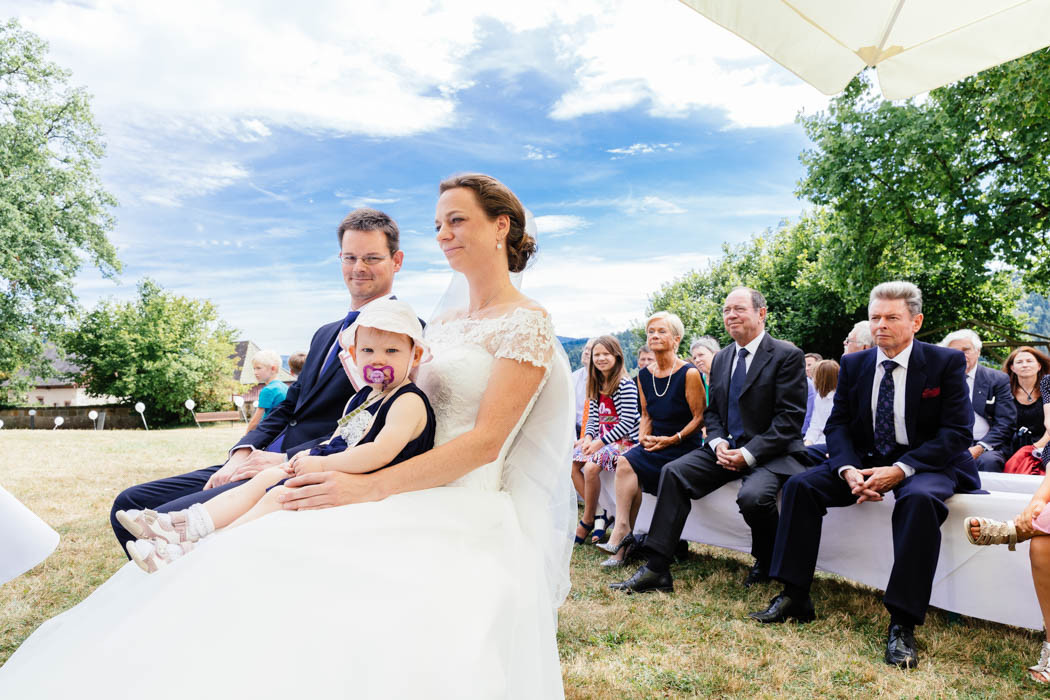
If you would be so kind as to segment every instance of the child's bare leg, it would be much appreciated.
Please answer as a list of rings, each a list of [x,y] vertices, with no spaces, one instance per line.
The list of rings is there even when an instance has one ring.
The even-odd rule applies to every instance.
[[[291,490],[284,486],[275,486],[263,495],[250,509],[226,527],[233,528],[273,512],[282,510],[282,505],[277,501],[277,497],[281,494]]]
[[[289,476],[281,466],[274,466],[261,471],[253,477],[244,485],[227,491],[206,502],[204,506],[211,518],[216,530],[228,526],[248,512],[266,495],[267,489]]]

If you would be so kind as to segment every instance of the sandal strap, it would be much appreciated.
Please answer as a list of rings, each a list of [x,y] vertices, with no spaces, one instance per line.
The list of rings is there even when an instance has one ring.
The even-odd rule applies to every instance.
[[[973,543],[979,545],[987,545],[1008,544],[1010,550],[1014,550],[1017,542],[1017,536],[1015,524],[1011,521],[1001,521],[984,518],[968,518],[966,522],[969,529],[971,520],[977,520],[979,524],[979,535],[975,538],[970,538]]]

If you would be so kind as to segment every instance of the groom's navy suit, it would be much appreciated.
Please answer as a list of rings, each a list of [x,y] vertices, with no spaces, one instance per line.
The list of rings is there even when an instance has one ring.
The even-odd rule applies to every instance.
[[[973,416],[965,371],[965,359],[961,352],[913,340],[905,371],[904,416],[907,444],[897,442],[887,455],[876,452],[872,410],[877,348],[843,355],[833,409],[825,428],[829,457],[826,462],[788,480],[784,488],[771,575],[786,584],[808,589],[812,582],[820,541],[822,519],[828,508],[854,505],[857,499],[838,471],[848,465],[860,469],[901,463],[915,470],[893,489],[895,501],[892,516],[894,561],[883,602],[900,624],[923,624],[938,559],[941,536],[940,527],[949,512],[945,502],[953,493],[979,490],[980,484],[976,466],[967,448],[971,445]],[[856,543],[858,548],[865,548],[863,540]]]
[[[329,438],[354,390],[338,360],[328,361],[339,333],[356,318],[358,312],[352,312],[345,318],[322,326],[314,334],[303,369],[298,379],[289,389],[285,399],[252,431],[246,434],[230,451],[242,447],[285,453],[289,458],[301,450],[308,450]],[[115,499],[111,513],[111,525],[123,548],[132,537],[114,517],[116,510],[143,509],[149,508],[163,512],[187,508],[192,504],[206,501],[227,490],[245,484],[246,480],[230,482],[223,486],[202,490],[209,479],[223,465],[216,465],[181,475],[134,486],[125,490]]]

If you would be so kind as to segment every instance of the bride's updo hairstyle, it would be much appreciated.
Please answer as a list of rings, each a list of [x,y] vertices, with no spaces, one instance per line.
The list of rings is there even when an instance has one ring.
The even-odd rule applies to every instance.
[[[505,241],[509,272],[522,272],[537,249],[536,239],[525,231],[525,210],[520,201],[509,188],[495,178],[483,174],[471,173],[453,176],[441,182],[439,188],[439,194],[454,188],[465,188],[473,191],[479,203],[489,220],[494,220],[501,215],[507,215],[510,222],[510,229]]]

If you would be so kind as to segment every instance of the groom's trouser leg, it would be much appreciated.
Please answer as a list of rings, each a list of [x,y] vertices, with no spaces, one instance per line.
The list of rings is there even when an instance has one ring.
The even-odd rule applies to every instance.
[[[180,475],[140,484],[126,489],[117,496],[113,504],[110,515],[111,525],[122,549],[126,554],[126,543],[133,538],[114,517],[117,510],[152,509],[164,512],[186,508],[193,503],[205,501],[228,489],[246,483],[240,481],[204,491],[203,487],[221,465],[216,465]]]

